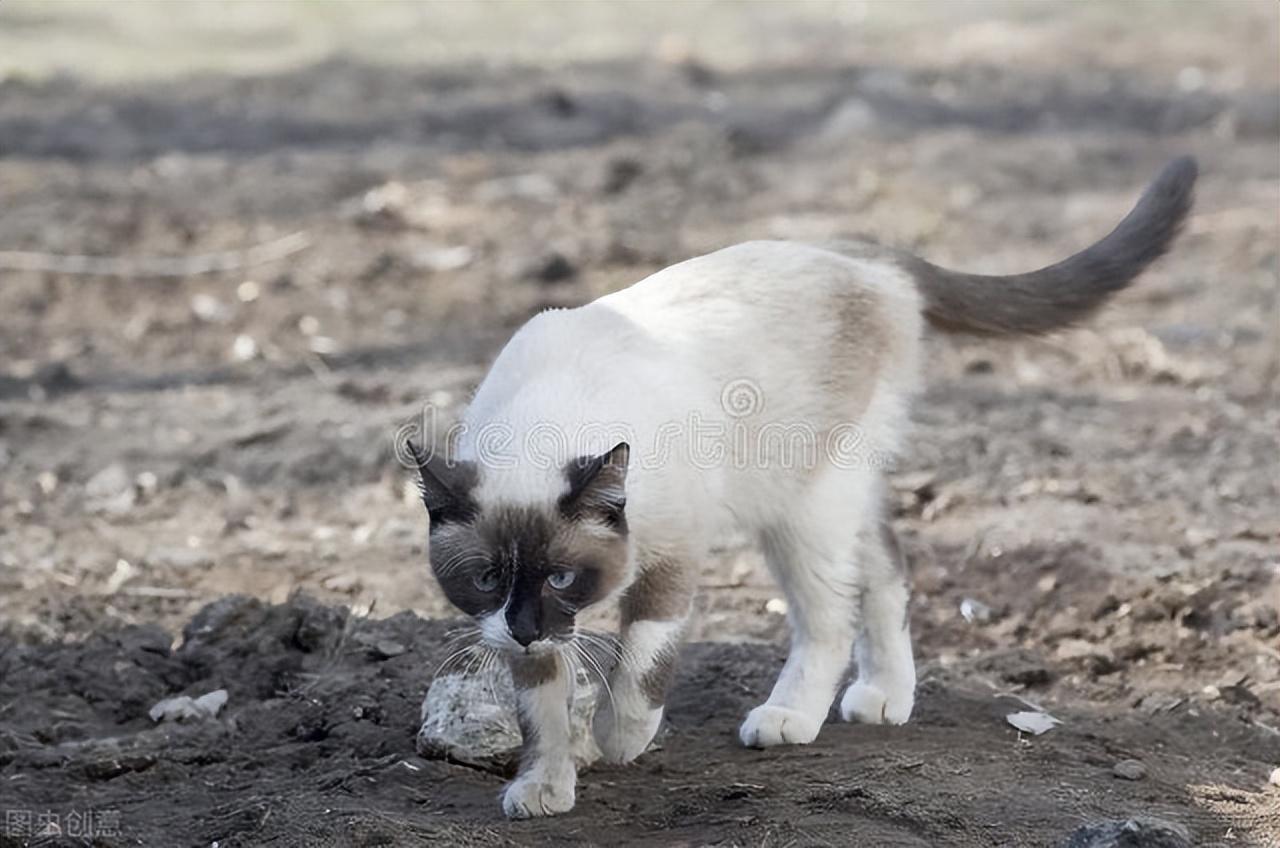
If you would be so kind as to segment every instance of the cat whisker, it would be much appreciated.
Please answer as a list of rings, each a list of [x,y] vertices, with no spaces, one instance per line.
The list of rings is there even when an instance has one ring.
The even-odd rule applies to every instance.
[[[478,650],[479,646],[472,644],[464,647],[452,653],[442,662],[437,667],[431,677],[438,677],[451,666],[465,657],[470,657]]]
[[[606,676],[596,661],[576,643],[570,643],[573,653],[583,664],[589,675],[593,671],[599,679],[609,701],[611,710],[616,711],[616,703],[609,683]]]

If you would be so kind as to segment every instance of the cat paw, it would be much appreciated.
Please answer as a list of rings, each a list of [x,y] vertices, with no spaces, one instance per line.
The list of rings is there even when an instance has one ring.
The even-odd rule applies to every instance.
[[[646,706],[639,711],[625,713],[606,707],[597,712],[593,726],[596,743],[605,762],[623,764],[633,761],[647,750],[658,731],[663,713],[663,708],[651,709]]]
[[[840,706],[841,717],[846,721],[873,724],[903,724],[909,719],[914,705],[914,687],[896,687],[882,686],[863,681],[857,681],[849,686],[843,695]]]
[[[575,804],[575,788],[576,776],[570,764],[567,769],[562,767],[554,770],[537,769],[518,777],[505,788],[502,798],[503,811],[509,819],[520,819],[549,816],[570,811]]]
[[[765,704],[752,709],[738,731],[743,746],[755,748],[765,748],[785,744],[808,744],[817,737],[822,722],[790,708]]]

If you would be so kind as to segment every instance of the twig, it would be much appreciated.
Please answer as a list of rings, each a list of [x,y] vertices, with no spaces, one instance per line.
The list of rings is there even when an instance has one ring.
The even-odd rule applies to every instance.
[[[312,244],[306,232],[298,231],[274,240],[244,249],[188,256],[168,257],[108,257],[81,255],[62,255],[25,251],[0,251],[0,270],[18,270],[92,276],[145,277],[181,277],[237,270],[280,260],[308,248]]]

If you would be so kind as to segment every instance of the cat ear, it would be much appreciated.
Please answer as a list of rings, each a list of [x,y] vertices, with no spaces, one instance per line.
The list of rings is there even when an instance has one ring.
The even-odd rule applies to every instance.
[[[609,451],[601,455],[580,457],[566,464],[564,471],[569,484],[568,492],[561,497],[559,504],[562,513],[571,518],[596,517],[617,528],[625,530],[624,510],[626,502],[625,484],[630,450],[627,442],[621,442]]]
[[[470,494],[477,480],[476,466],[473,462],[461,461],[450,462],[435,452],[426,454],[410,440],[405,443],[418,469],[420,490],[433,527],[446,523],[468,521],[473,518],[476,510]]]

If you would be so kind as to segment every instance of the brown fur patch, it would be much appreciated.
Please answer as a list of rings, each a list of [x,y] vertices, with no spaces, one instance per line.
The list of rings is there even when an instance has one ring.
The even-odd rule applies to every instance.
[[[559,661],[552,653],[533,656],[523,656],[512,658],[509,663],[513,684],[517,690],[527,690],[536,688],[554,680],[560,671]]]
[[[674,679],[677,655],[677,647],[673,643],[670,647],[658,654],[654,661],[654,665],[644,673],[639,682],[641,691],[645,696],[651,708],[657,708],[663,706]]]
[[[679,620],[688,614],[692,604],[693,584],[687,572],[677,560],[660,559],[643,565],[639,576],[632,585],[628,587],[620,602],[620,610],[623,624],[638,620],[669,621]]]
[[[845,420],[856,420],[869,405],[877,377],[890,350],[890,319],[880,294],[872,289],[851,287],[846,291],[837,292],[830,307],[835,326],[831,342],[828,378],[842,405],[835,413]]]

